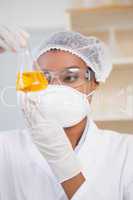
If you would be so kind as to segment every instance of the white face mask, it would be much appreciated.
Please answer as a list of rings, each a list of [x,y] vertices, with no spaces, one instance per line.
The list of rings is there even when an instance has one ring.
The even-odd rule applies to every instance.
[[[48,88],[40,92],[30,93],[28,94],[28,98],[38,104],[41,111],[42,116],[46,119],[57,121],[63,128],[71,127],[77,124],[83,120],[86,116],[88,116],[91,110],[87,97],[91,95],[94,91],[90,93],[87,95],[80,92],[68,86],[56,85],[49,85]],[[22,95],[18,93],[19,102],[23,103],[23,95]]]
[[[48,88],[43,91],[40,92],[38,96],[40,98],[37,98],[39,102],[40,108],[42,115],[47,119],[53,120],[58,122],[63,128],[71,127],[77,124],[85,118],[90,112],[90,105],[87,99],[87,97],[91,95],[93,93],[92,92],[88,95],[82,93],[68,86],[56,85],[49,85]],[[34,96],[30,95],[30,98],[33,98],[35,101]]]

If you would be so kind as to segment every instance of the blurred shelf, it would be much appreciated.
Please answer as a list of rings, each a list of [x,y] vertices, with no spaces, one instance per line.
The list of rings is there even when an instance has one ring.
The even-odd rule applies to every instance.
[[[67,10],[68,18],[68,25],[70,30],[77,31],[87,36],[95,36],[103,41],[109,46],[112,53],[113,61],[112,59],[113,68],[112,72],[105,84],[101,84],[98,91],[94,97],[92,102],[93,114],[93,118],[101,127],[108,128],[113,130],[129,132],[133,132],[133,69],[133,5],[112,5],[108,6],[103,6],[92,8],[73,8]],[[125,111],[124,113],[119,110],[121,108]]]
[[[124,121],[95,121],[98,127],[102,129],[106,129],[122,133],[126,134],[124,133],[126,133],[130,134],[129,133],[133,134],[133,123],[132,119],[131,121],[126,120]]]
[[[115,12],[122,11],[133,11],[133,5],[123,5],[119,4],[115,5],[111,4],[110,5],[106,5],[93,7],[91,8],[87,7],[75,8],[71,8],[66,10],[67,13],[86,13],[84,12],[91,13],[101,12],[105,11],[103,12],[117,11]]]
[[[133,57],[128,57],[130,58],[123,58],[113,59],[113,63],[112,61],[114,68],[116,67],[120,67],[120,70],[123,66],[125,68],[126,67],[131,68],[129,67],[133,68]]]
[[[102,29],[100,28],[105,29],[113,27],[118,27],[129,26],[129,25],[133,27],[133,5],[119,5],[115,6],[111,5],[113,6],[102,6],[94,8],[75,8],[69,9],[66,11],[68,18],[68,24],[70,29],[79,31],[79,32],[84,30],[91,29]]]
[[[108,122],[128,122],[126,121],[130,122],[129,121],[133,123],[133,117],[126,118],[126,117],[119,118],[117,117],[111,117],[113,118],[109,117],[103,117],[105,118],[99,117],[94,117],[95,122],[96,121],[103,122],[101,121]]]

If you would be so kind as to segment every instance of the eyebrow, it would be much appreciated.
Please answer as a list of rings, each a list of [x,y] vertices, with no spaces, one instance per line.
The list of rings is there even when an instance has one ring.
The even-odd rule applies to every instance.
[[[71,66],[67,66],[59,70],[61,70],[61,71],[66,69],[77,68],[82,68],[77,65],[73,65]],[[49,68],[40,67],[41,70],[44,71],[54,71],[54,69],[49,69],[51,68],[47,69]]]

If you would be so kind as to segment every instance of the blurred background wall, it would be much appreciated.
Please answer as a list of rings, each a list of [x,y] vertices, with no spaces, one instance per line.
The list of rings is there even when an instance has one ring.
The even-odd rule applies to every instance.
[[[65,27],[66,23],[66,18],[64,12],[71,2],[71,0],[59,0],[55,1],[49,0],[40,0],[36,1],[32,0],[25,1],[27,0],[20,1],[22,0],[11,0],[13,1],[7,0],[0,0],[0,23],[13,23],[24,26],[25,27],[36,28],[34,29],[41,28],[39,29],[50,28]]]

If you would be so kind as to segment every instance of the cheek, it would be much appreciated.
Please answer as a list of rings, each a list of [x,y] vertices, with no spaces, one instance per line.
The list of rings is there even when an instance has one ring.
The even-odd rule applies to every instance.
[[[87,94],[88,94],[92,91],[93,87],[92,89],[92,83],[91,82],[87,82],[83,84],[76,88],[74,89],[76,89],[80,92]]]
[[[0,53],[3,53],[5,50],[4,49],[0,47]]]

